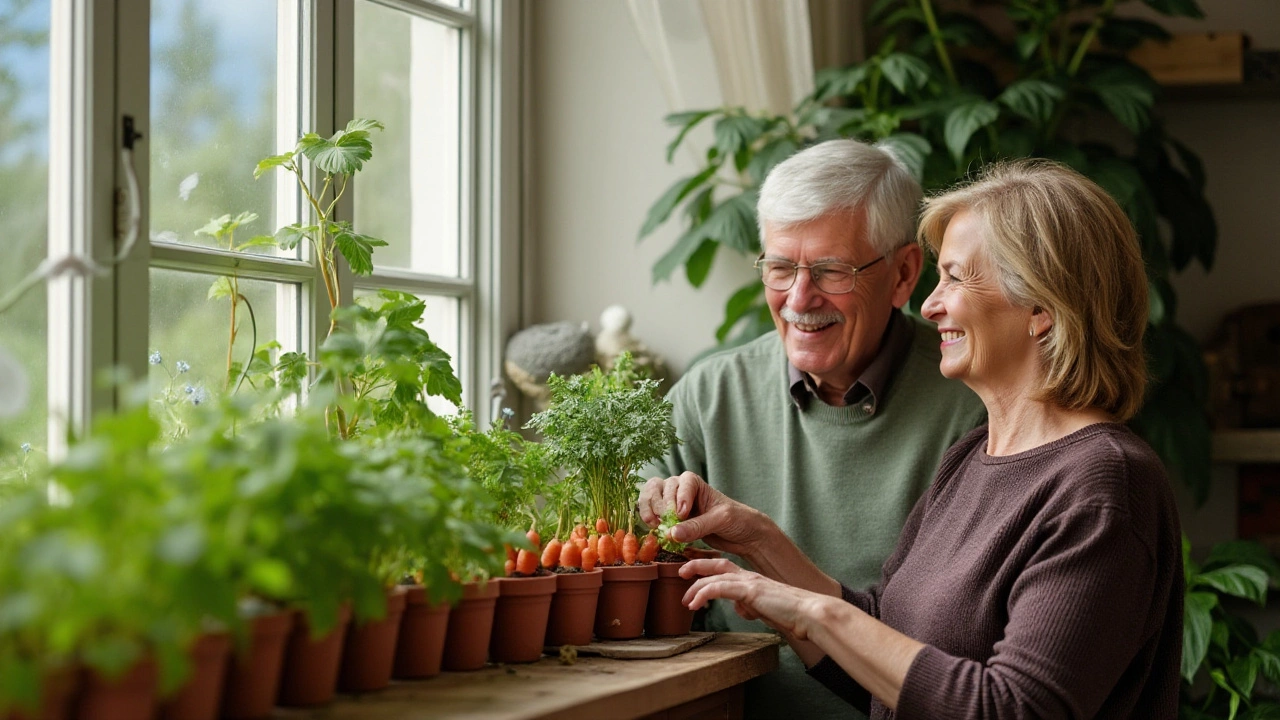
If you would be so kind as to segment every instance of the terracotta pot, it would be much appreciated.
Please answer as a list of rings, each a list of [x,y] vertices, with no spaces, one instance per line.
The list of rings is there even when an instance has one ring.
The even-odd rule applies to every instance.
[[[591,642],[597,604],[604,574],[602,569],[597,568],[590,572],[557,574],[557,590],[552,599],[544,646],[585,645]]]
[[[166,720],[215,720],[218,716],[223,687],[232,646],[230,633],[206,633],[196,638],[188,652],[191,665],[191,674],[187,681],[176,693],[161,704],[161,719]]]
[[[368,621],[362,624],[353,620],[347,634],[338,685],[343,692],[365,692],[384,688],[390,684],[401,618],[406,604],[406,591],[398,587],[388,591],[386,614],[382,619]]]
[[[339,608],[335,626],[318,638],[313,637],[311,625],[306,612],[299,610],[294,611],[294,623],[286,644],[277,704],[284,706],[309,706],[320,705],[331,701],[336,693],[338,677],[344,642],[353,610],[348,602]]]
[[[489,650],[493,662],[514,663],[534,662],[540,658],[543,650],[551,603],[557,588],[557,577],[554,573],[542,576],[515,578],[503,578],[499,585],[499,596],[496,603]]]
[[[433,677],[440,673],[450,609],[447,603],[432,605],[428,604],[425,586],[409,586],[405,596],[406,604],[400,627],[400,636],[397,643],[393,674],[395,678],[418,679]]]
[[[80,685],[80,674],[75,668],[65,667],[60,669],[47,672],[42,679],[40,704],[37,709],[29,713],[19,709],[12,709],[0,716],[9,720],[66,720],[71,717],[72,705]]]
[[[449,614],[442,665],[445,671],[465,671],[478,670],[484,666],[489,647],[496,603],[501,579],[494,579],[482,586],[475,583],[465,584],[462,598]]]
[[[293,621],[293,611],[285,611],[255,618],[250,624],[248,646],[232,654],[224,688],[222,717],[228,720],[255,720],[270,716],[277,696],[285,646]]]
[[[695,580],[681,578],[678,572],[685,562],[657,562],[658,578],[651,584],[645,622],[645,635],[652,637],[677,636],[690,633],[694,612],[683,605],[682,599]]]
[[[610,566],[602,568],[604,575],[595,617],[594,631],[596,636],[602,639],[631,639],[639,637],[643,634],[650,584],[658,575],[656,564],[628,566]]]
[[[155,717],[158,705],[157,692],[158,670],[154,659],[146,658],[137,662],[121,676],[114,678],[107,678],[95,670],[86,670],[81,681],[81,691],[75,704],[76,710],[73,716],[78,720],[150,720]]]

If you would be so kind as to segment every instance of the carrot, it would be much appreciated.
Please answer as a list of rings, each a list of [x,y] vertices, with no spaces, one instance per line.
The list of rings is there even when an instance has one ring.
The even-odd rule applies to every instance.
[[[654,561],[659,549],[659,545],[656,536],[651,532],[645,536],[641,544],[638,554],[638,560],[642,563],[650,563]]]
[[[596,550],[589,546],[581,551],[581,567],[583,571],[588,572],[592,571],[596,567],[597,555]]]
[[[617,547],[620,552],[622,547],[625,536],[627,534],[625,530],[620,528],[612,534],[613,536],[616,549]]]
[[[639,544],[634,533],[629,532],[625,534],[621,545],[623,562],[627,565],[635,565],[638,553]]]
[[[588,532],[587,528],[584,524],[578,523],[575,527],[572,532],[572,537],[580,537],[584,539],[587,537]]]
[[[573,568],[581,568],[583,561],[583,551],[575,542],[565,542],[559,557],[559,564],[564,567]]]
[[[604,518],[600,518],[596,521],[595,526],[597,533],[602,535],[608,533],[608,524]]]
[[[526,536],[532,545],[532,547],[536,549],[541,547],[540,536],[537,531],[531,528],[526,534]]]
[[[525,550],[519,550],[518,557],[516,563],[516,569],[519,574],[532,576],[536,574],[538,569],[538,557],[535,553]]]
[[[604,566],[613,566],[617,558],[617,549],[612,535],[600,535],[597,551],[600,564]]]
[[[586,541],[587,547],[598,553],[599,550],[598,545],[599,536],[593,533],[589,535]]]
[[[506,576],[510,576],[514,573],[516,566],[516,561],[512,559],[507,559],[504,564],[504,571]]]
[[[558,563],[562,547],[562,543],[558,538],[554,538],[548,542],[541,556],[541,562],[542,566],[548,569],[554,569]]]
[[[570,544],[577,546],[581,550],[586,549],[588,542],[586,537],[573,537]]]
[[[504,548],[506,553],[507,559],[514,564],[517,557],[517,552],[515,548],[508,544],[504,544]]]

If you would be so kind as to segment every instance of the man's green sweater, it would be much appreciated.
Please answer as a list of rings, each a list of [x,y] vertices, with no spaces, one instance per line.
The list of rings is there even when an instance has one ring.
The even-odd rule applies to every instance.
[[[869,414],[862,404],[833,408],[814,397],[800,404],[790,394],[787,359],[779,336],[773,332],[741,347],[712,356],[692,368],[670,391],[676,429],[682,443],[645,476],[673,476],[690,469],[732,498],[767,514],[824,572],[851,588],[864,589],[879,580],[881,565],[894,548],[905,519],[932,480],[943,451],[984,420],[985,410],[976,396],[961,383],[947,380],[939,373],[938,333],[921,321],[910,319],[911,345]],[[803,665],[789,649],[783,649],[781,670],[749,684],[746,708],[750,717],[857,717],[852,708],[805,674]],[[707,616],[708,630],[767,631],[762,623],[742,621],[727,603],[716,602]]]

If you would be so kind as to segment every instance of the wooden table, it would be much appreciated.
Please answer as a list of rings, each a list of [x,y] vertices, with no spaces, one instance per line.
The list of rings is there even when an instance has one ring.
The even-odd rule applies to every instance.
[[[742,683],[778,668],[778,639],[776,635],[757,633],[721,633],[708,643],[672,658],[642,660],[620,660],[582,655],[569,666],[552,656],[531,664],[488,667],[471,673],[448,673],[419,682],[395,682],[389,689],[360,696],[341,696],[333,704],[317,710],[276,710],[275,718],[299,720],[421,720],[447,718],[474,720],[530,720],[538,718],[642,718],[646,720],[696,720],[742,716]]]

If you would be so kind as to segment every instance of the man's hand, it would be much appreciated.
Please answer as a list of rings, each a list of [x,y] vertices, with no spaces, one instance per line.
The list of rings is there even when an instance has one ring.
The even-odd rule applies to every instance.
[[[687,471],[678,476],[664,479],[656,477],[650,479],[642,489],[638,505],[641,517],[646,524],[656,527],[662,514],[672,507],[681,521],[671,532],[672,539],[685,543],[700,539],[716,549],[738,555],[750,561],[760,543],[766,541],[774,527],[772,521],[762,513],[729,498],[712,487],[695,473]]]

